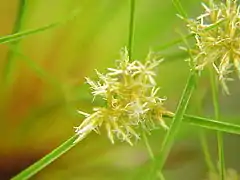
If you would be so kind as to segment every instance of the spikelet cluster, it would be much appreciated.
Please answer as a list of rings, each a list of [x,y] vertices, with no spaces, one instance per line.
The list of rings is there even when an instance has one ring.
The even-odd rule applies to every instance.
[[[232,79],[230,74],[234,71],[240,76],[240,13],[239,15],[240,8],[236,0],[225,0],[216,4],[213,0],[210,0],[208,5],[204,4],[203,5],[205,12],[195,19],[184,19],[187,21],[187,25],[191,33],[195,35],[196,44],[196,48],[193,49],[194,56],[194,60],[197,70],[203,70],[207,66],[212,66],[217,74],[220,82],[222,85],[226,93],[229,93],[228,88],[226,82]]]
[[[149,55],[144,64],[137,60],[130,62],[129,60],[128,51],[124,49],[121,55],[121,59],[116,61],[116,68],[108,68],[107,74],[101,74],[100,72],[96,71],[98,77],[98,81],[94,81],[86,77],[86,82],[90,85],[93,97],[102,99],[105,103],[105,107],[94,107],[92,115],[81,111],[78,112],[85,116],[85,118],[81,125],[75,128],[76,132],[79,136],[78,141],[83,138],[92,131],[100,132],[100,127],[105,127],[107,135],[111,142],[114,143],[116,139],[127,142],[131,145],[134,145],[132,139],[136,140],[140,139],[142,130],[148,133],[153,129],[156,128],[160,125],[167,130],[167,126],[164,122],[163,117],[163,113],[169,113],[163,106],[165,99],[157,96],[159,88],[156,87],[155,77],[156,75],[155,70],[161,61]]]

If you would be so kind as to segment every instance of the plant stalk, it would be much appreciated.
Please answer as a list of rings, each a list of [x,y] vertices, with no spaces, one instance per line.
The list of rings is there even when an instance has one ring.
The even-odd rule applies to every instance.
[[[169,129],[163,141],[162,146],[162,147],[158,156],[153,163],[154,163],[152,171],[150,174],[150,179],[155,179],[156,174],[159,170],[161,172],[162,169],[169,154],[174,142],[175,136],[177,135],[178,131],[180,128],[181,123],[186,110],[191,96],[195,87],[195,73],[193,72],[191,72],[187,82],[180,101],[177,107],[176,113],[173,119]]]
[[[217,80],[214,71],[213,67],[211,70],[210,68],[210,76],[211,82],[212,96],[214,111],[215,116],[215,120],[219,121],[220,112],[219,103],[218,96],[219,98],[219,93]],[[218,153],[218,158],[219,162],[218,163],[220,178],[221,180],[225,180],[225,166],[224,153],[223,140],[222,133],[218,131],[217,134]]]

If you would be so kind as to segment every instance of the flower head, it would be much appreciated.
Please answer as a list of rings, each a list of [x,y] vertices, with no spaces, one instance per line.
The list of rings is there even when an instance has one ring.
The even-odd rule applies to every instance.
[[[93,130],[99,133],[99,129],[102,125],[105,127],[108,137],[113,144],[116,138],[127,142],[131,145],[133,145],[132,140],[132,136],[135,140],[140,139],[141,130],[149,133],[152,129],[156,128],[158,124],[165,128],[168,128],[162,117],[164,113],[168,113],[163,106],[165,99],[157,96],[158,89],[156,86],[155,78],[156,74],[154,70],[158,66],[161,61],[154,58],[150,58],[144,63],[136,60],[130,63],[127,50],[125,49],[122,53],[121,59],[117,61],[117,68],[108,68],[108,72],[106,74],[102,74],[96,70],[99,79],[98,81],[94,81],[88,78],[86,78],[87,83],[89,84],[92,90],[92,94],[94,97],[99,97],[105,102],[105,106],[93,108],[93,113],[90,114],[78,111],[86,117],[80,126],[76,127],[76,132],[79,136],[77,141],[83,138]]]
[[[220,81],[226,93],[228,93],[228,89],[226,83],[229,80],[233,80],[228,76],[234,69],[240,78],[240,13],[239,15],[240,8],[238,4],[237,0],[225,0],[224,4],[223,2],[217,4],[212,0],[207,7],[204,3],[203,5],[205,12],[194,20],[187,20],[188,25],[187,25],[191,33],[195,35],[196,47],[193,51],[195,54],[194,61],[196,65],[196,70],[203,70],[205,66],[212,66],[215,70],[218,75]]]

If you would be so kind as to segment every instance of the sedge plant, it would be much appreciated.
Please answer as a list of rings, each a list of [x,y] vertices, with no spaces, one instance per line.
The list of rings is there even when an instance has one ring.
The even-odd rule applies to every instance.
[[[219,101],[218,102],[219,92],[219,84],[221,85],[223,90],[226,94],[230,94],[227,84],[227,82],[233,80],[230,76],[234,70],[239,77],[239,39],[240,7],[236,0],[227,0],[224,2],[215,2],[212,0],[207,4],[202,4],[204,8],[205,12],[199,16],[195,19],[187,19],[182,17],[187,23],[187,25],[190,31],[194,35],[196,42],[196,47],[191,50],[195,55],[194,62],[199,73],[206,68],[210,69],[210,79],[212,90],[213,103],[215,115],[215,119],[219,120],[220,116]],[[225,180],[225,162],[224,157],[223,138],[221,132],[217,132],[218,152],[218,157],[219,176],[221,180]],[[210,27],[216,27],[214,28],[208,28]]]
[[[189,37],[195,35],[197,43],[196,49],[191,50],[188,48],[190,55],[190,70],[188,79],[175,112],[171,112],[164,107],[164,102],[166,98],[158,95],[158,87],[155,78],[157,74],[155,70],[162,60],[149,55],[144,63],[132,58],[132,52],[134,28],[135,1],[131,0],[129,41],[128,48],[123,49],[120,60],[116,60],[116,68],[107,68],[107,73],[101,73],[96,70],[98,80],[93,80],[86,77],[86,81],[90,86],[94,100],[100,97],[104,103],[104,107],[94,107],[92,113],[77,111],[86,117],[79,126],[75,127],[75,134],[62,144],[44,157],[12,178],[17,180],[30,178],[74,147],[90,134],[93,130],[98,133],[104,131],[109,140],[113,143],[117,140],[123,141],[133,146],[137,140],[143,138],[148,149],[153,164],[149,179],[156,179],[157,174],[163,180],[162,170],[173,144],[179,130],[182,122],[184,123],[217,131],[219,135],[218,141],[221,150],[222,148],[220,132],[240,134],[240,125],[229,123],[219,121],[219,111],[217,106],[215,107],[216,115],[215,119],[204,118],[186,114],[187,107],[196,85],[197,72],[200,72],[205,66],[209,65],[213,67],[218,76],[219,82],[223,85],[224,91],[228,93],[225,82],[229,79],[224,76],[229,73],[230,64],[238,67],[237,61],[236,42],[231,42],[231,37],[220,39],[216,47],[222,51],[217,54],[211,51],[212,38],[201,39],[201,33],[206,36],[214,32],[226,35],[225,29],[221,27],[231,20],[228,16],[233,8],[232,6],[236,7],[238,15],[238,7],[235,1],[231,5],[230,0],[222,5],[214,7],[214,11],[222,8],[222,13],[221,17],[208,26],[200,23],[209,15],[201,16],[200,20],[193,21],[188,19],[179,1],[173,1],[178,9],[182,18],[188,22],[191,34],[186,36]],[[152,130],[161,127],[167,131],[161,147],[159,154],[154,155],[148,142],[146,134],[150,134]],[[221,170],[220,176],[224,178],[224,172],[223,152],[220,152]],[[224,53],[223,49],[228,51],[227,44],[230,47],[235,46],[230,51]],[[165,122],[168,118],[172,119],[169,126]],[[217,95],[217,90],[212,91]],[[231,31],[229,35],[235,34]],[[219,103],[215,99],[214,103]],[[229,18],[224,19],[225,15]],[[226,72],[221,71],[225,68]],[[213,88],[217,87],[214,83]],[[224,47],[220,47],[223,43]],[[233,24],[232,22],[226,25]]]

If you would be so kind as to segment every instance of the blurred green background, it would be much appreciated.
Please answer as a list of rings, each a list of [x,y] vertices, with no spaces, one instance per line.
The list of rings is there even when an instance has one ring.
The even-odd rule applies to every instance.
[[[75,110],[79,109],[90,112],[93,105],[88,87],[84,82],[84,76],[95,77],[94,69],[104,72],[106,68],[114,65],[114,60],[119,58],[119,52],[128,42],[130,0],[10,0],[2,1],[0,7],[0,36],[40,27],[57,22],[61,22],[59,26],[8,44],[0,44],[0,89],[0,179],[8,179],[37,160],[69,138],[75,133],[73,127],[81,123],[83,117],[77,114]],[[176,15],[176,11],[170,0],[136,0],[136,7],[133,48],[133,59],[144,60],[150,50],[161,53],[165,60],[159,68],[157,77],[158,83],[161,88],[160,95],[167,97],[166,107],[170,110],[174,111],[184,86],[188,72],[188,64],[183,60],[188,56],[176,46],[162,50],[162,46],[176,39],[180,39],[179,31],[185,34],[184,24]],[[133,147],[121,142],[112,145],[105,135],[92,134],[73,149],[39,173],[33,179],[42,180],[55,179],[59,180],[72,179],[94,180],[129,179],[134,179],[149,158],[144,142],[140,141]],[[182,128],[164,169],[164,173],[167,180],[177,179],[192,180],[204,179],[207,171],[199,140],[199,129],[194,127],[183,124]],[[200,80],[189,107],[189,112],[210,117],[212,113],[211,98],[207,77],[205,74]],[[224,120],[238,122],[240,102],[235,99],[239,97],[239,87],[237,81],[231,84],[232,97],[222,96],[220,100],[222,105],[222,115]],[[240,141],[238,137],[231,135],[225,135],[226,162],[228,166],[236,169],[240,167],[239,148]],[[201,9],[200,1],[182,0],[182,4],[190,17],[195,17]],[[153,132],[149,139],[154,152],[158,152],[165,132],[160,129]],[[207,132],[212,154],[216,159],[215,133]]]

